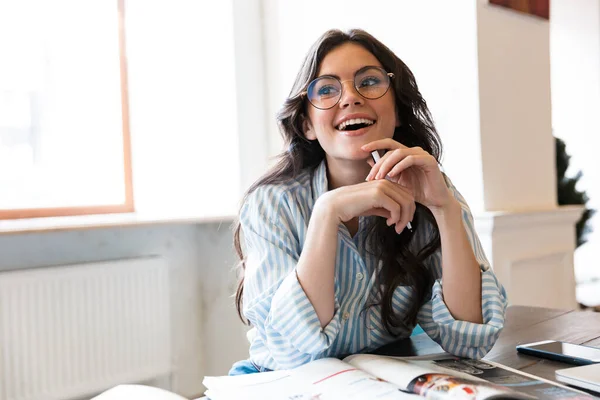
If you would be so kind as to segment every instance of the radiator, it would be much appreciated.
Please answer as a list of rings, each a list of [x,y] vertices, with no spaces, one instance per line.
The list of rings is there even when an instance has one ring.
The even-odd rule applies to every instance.
[[[169,376],[171,364],[168,267],[162,258],[139,258],[133,259],[7,272],[0,273],[0,400],[74,399],[92,395],[120,383],[145,381]]]

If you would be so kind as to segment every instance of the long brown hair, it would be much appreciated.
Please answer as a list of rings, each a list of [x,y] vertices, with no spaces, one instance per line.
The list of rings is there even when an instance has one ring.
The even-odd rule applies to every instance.
[[[419,146],[435,157],[439,161],[441,157],[441,143],[425,101],[419,91],[414,76],[407,66],[387,47],[365,31],[355,29],[347,31],[330,30],[323,34],[311,48],[306,56],[289,95],[277,116],[278,125],[287,149],[279,155],[277,164],[249,188],[244,198],[262,185],[283,183],[292,179],[306,169],[313,174],[316,168],[325,158],[325,152],[316,140],[308,140],[303,134],[303,123],[307,116],[307,101],[300,94],[317,75],[322,60],[332,49],[349,42],[362,46],[376,57],[386,71],[394,73],[392,83],[397,111],[401,126],[396,128],[393,139],[409,147]],[[418,311],[429,292],[433,281],[432,274],[426,266],[427,259],[440,248],[439,230],[432,214],[427,207],[417,203],[417,209],[412,223],[413,232],[406,229],[399,235],[394,231],[394,226],[388,227],[384,218],[377,217],[375,223],[369,228],[367,249],[382,261],[382,267],[377,278],[379,291],[376,298],[371,299],[369,306],[381,304],[383,325],[390,334],[393,327],[415,324]],[[240,241],[241,226],[237,221],[234,232],[234,247],[240,259],[239,282],[236,294],[236,305],[239,316],[246,323],[242,310],[244,282],[244,256]],[[394,313],[392,302],[394,290],[401,285],[413,287],[413,298],[406,315],[402,318]],[[427,223],[433,227],[433,233],[426,243],[415,250],[416,243],[411,243],[414,231],[426,229]]]

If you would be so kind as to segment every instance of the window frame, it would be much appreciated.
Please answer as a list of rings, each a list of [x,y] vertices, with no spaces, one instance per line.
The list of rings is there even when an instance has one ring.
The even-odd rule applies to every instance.
[[[121,92],[122,131],[123,145],[123,159],[125,187],[125,201],[120,204],[114,204],[91,206],[78,206],[43,208],[17,209],[0,209],[0,220],[52,217],[75,216],[101,214],[124,213],[130,213],[135,211],[134,202],[132,176],[129,107],[128,84],[126,54],[125,31],[125,19],[124,0],[116,0],[118,17],[119,60]]]

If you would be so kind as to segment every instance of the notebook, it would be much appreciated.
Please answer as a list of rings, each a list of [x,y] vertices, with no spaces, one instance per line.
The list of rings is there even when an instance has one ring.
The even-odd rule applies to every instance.
[[[600,393],[600,363],[598,364],[593,364],[582,366],[563,369],[555,371],[555,375],[557,380],[563,383],[598,392]]]

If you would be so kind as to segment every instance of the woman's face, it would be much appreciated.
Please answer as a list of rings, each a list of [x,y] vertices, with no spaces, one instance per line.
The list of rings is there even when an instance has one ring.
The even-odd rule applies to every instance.
[[[352,43],[346,43],[334,49],[325,56],[318,72],[317,77],[325,75],[337,76],[342,83],[342,95],[338,104],[327,110],[318,109],[309,104],[307,107],[309,120],[304,127],[306,137],[311,140],[316,139],[327,154],[328,161],[335,159],[346,160],[363,160],[371,156],[360,148],[361,146],[375,140],[393,137],[395,127],[398,126],[394,96],[392,87],[380,98],[373,100],[362,97],[356,90],[354,86],[355,72],[366,66],[373,66],[382,67],[377,58],[362,46]],[[357,130],[346,126],[345,120],[360,119],[367,120],[374,123]]]

